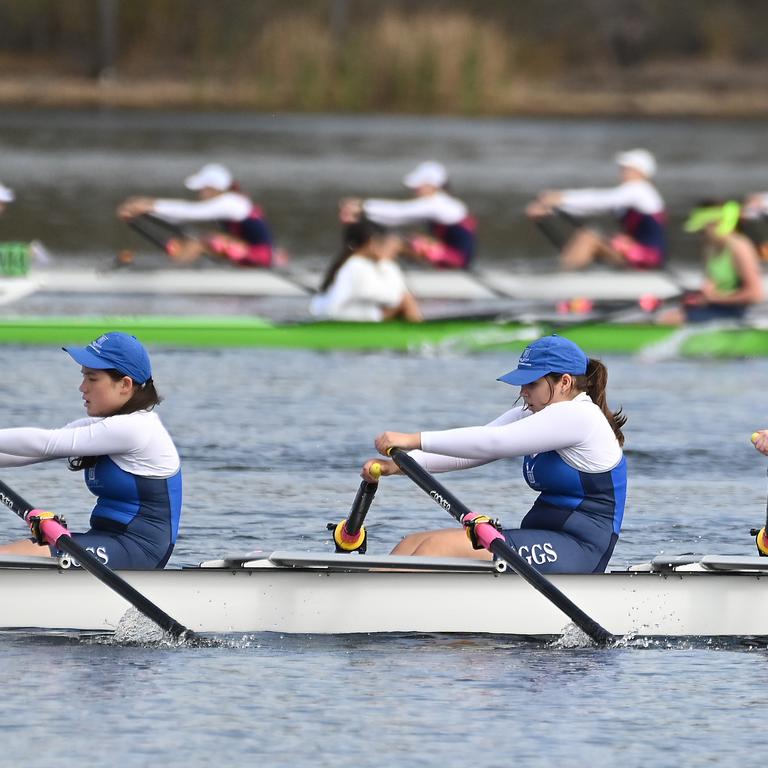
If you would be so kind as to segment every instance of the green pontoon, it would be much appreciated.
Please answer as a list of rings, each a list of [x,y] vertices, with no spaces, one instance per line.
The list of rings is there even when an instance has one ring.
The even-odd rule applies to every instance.
[[[440,351],[467,352],[498,348],[518,350],[531,340],[546,333],[557,332],[574,340],[591,354],[634,354],[656,348],[669,348],[676,355],[695,357],[741,357],[768,356],[768,329],[745,326],[696,326],[680,329],[645,323],[624,323],[600,321],[577,321],[570,325],[542,322],[526,323],[484,319],[439,319],[417,324],[398,322],[375,323],[319,322],[274,323],[259,317],[227,316],[73,316],[7,316],[0,319],[0,343],[24,345],[56,345],[86,343],[106,330],[115,329],[132,333],[148,344],[176,347],[241,347],[360,351],[389,350],[401,352]]]

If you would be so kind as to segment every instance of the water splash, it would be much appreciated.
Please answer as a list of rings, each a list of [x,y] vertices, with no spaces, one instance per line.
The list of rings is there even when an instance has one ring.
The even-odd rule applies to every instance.
[[[563,630],[562,634],[550,644],[550,647],[557,649],[572,649],[596,647],[596,643],[581,629],[574,624],[568,624]]]
[[[219,639],[200,636],[195,634],[174,636],[164,631],[153,621],[144,615],[132,606],[124,613],[113,634],[109,635],[101,635],[94,638],[89,638],[88,642],[101,645],[142,647],[181,648],[204,647],[216,647],[227,646],[228,643]]]
[[[550,647],[558,649],[573,649],[594,648],[598,647],[594,640],[574,624],[569,624],[564,629],[562,635],[551,643]],[[626,648],[641,649],[659,647],[659,641],[635,632],[616,637],[604,647],[612,649]]]

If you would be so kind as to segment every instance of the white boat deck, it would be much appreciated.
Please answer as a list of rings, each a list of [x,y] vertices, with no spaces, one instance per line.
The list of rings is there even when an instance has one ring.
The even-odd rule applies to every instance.
[[[12,302],[32,292],[74,294],[104,294],[265,296],[284,298],[308,297],[316,290],[321,278],[318,273],[298,270],[288,273],[275,271],[220,268],[136,270],[61,269],[34,270],[25,278],[0,278],[0,303]],[[406,270],[406,279],[410,289],[418,299],[471,300],[505,299],[547,301],[577,298],[597,300],[635,300],[646,294],[663,299],[679,294],[682,287],[693,288],[700,282],[700,273],[687,270],[673,276],[667,272],[646,273],[593,270],[577,273],[511,273],[495,268],[474,272],[451,272]]]

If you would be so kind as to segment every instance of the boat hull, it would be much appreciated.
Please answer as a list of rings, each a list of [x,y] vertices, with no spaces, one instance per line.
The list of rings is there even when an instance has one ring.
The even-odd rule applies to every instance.
[[[120,574],[139,591],[187,627],[201,633],[249,633],[268,632],[314,634],[378,633],[383,632],[460,633],[548,637],[563,634],[569,619],[515,573],[499,573],[489,566],[477,571],[460,571],[437,565],[420,571],[405,571],[384,559],[370,561],[370,567],[348,569],[327,559],[276,555],[271,558],[234,566],[156,571],[125,571]],[[726,637],[768,636],[768,613],[759,609],[768,594],[768,574],[757,572],[667,571],[553,576],[551,581],[589,615],[614,634],[659,637],[719,636]],[[123,599],[80,569],[0,567],[0,628],[11,629],[114,631],[129,606]]]

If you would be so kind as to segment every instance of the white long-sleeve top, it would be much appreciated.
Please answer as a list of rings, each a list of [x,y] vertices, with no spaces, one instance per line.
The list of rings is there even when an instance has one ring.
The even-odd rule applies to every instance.
[[[193,201],[178,199],[156,199],[153,205],[152,212],[160,217],[173,222],[198,221],[241,221],[247,219],[253,208],[253,202],[243,194],[235,192],[226,192],[206,200]]]
[[[654,215],[664,210],[664,202],[660,194],[651,183],[643,179],[635,179],[611,188],[595,189],[563,190],[559,207],[565,212],[576,216],[580,216],[610,212],[619,213],[631,209],[643,214]]]
[[[391,260],[375,261],[359,255],[353,255],[347,259],[337,273],[332,284],[326,292],[314,296],[310,305],[311,313],[318,316],[341,320],[363,322],[367,321],[380,322],[384,315],[383,309],[397,307],[403,300],[407,291],[405,280],[398,264]]]
[[[383,226],[391,227],[409,225],[425,221],[432,221],[440,224],[451,225],[459,223],[467,217],[468,211],[466,206],[463,202],[443,191],[439,191],[431,195],[402,201],[396,200],[371,198],[364,201],[363,206],[363,212],[367,218]]]
[[[59,429],[19,428],[0,429],[0,467],[21,466],[61,458],[88,456],[109,456],[118,467],[129,473],[149,478],[168,478],[179,472],[180,460],[175,445],[156,413],[149,411],[138,411],[133,413],[117,415],[104,418],[88,417],[74,421]]]
[[[421,433],[422,451],[412,451],[413,457],[429,471],[442,472],[478,466],[502,458],[531,455],[555,450],[567,464],[580,471],[589,472],[603,472],[614,468],[621,460],[623,453],[611,426],[603,413],[587,394],[581,393],[572,400],[550,404],[535,414],[521,405],[504,413],[486,425]]]

